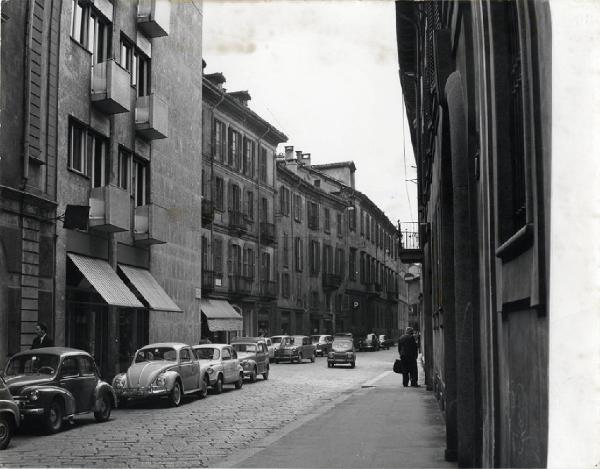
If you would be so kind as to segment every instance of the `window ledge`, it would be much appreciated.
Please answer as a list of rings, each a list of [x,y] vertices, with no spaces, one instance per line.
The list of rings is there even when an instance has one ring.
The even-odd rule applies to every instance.
[[[533,244],[533,224],[529,223],[521,228],[512,236],[496,249],[496,257],[500,258],[503,263],[510,261],[530,248]]]

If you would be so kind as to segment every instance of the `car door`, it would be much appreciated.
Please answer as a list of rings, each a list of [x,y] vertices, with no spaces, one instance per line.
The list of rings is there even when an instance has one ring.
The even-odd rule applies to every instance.
[[[93,410],[95,398],[94,394],[98,380],[97,371],[92,358],[84,355],[77,357],[80,378],[80,391],[81,395],[80,397],[81,407],[79,411],[83,412],[84,411]]]
[[[232,375],[233,373],[232,366],[234,366],[234,361],[232,358],[232,349],[229,347],[224,347],[222,350],[222,359],[223,367],[224,383],[231,383],[233,380]]]
[[[256,351],[257,373],[262,375],[266,370],[266,360],[268,355],[268,351],[265,343],[256,343]]]
[[[179,362],[180,374],[185,392],[197,388],[196,383],[194,383],[194,372],[192,356],[189,349],[185,348],[181,348],[179,355]]]
[[[79,374],[79,368],[78,361],[76,356],[68,356],[63,359],[59,371],[59,382],[60,386],[69,391],[73,396],[75,400],[75,412],[77,413],[83,411],[82,408],[87,410],[87,406],[83,398],[84,397],[83,386],[83,381]]]

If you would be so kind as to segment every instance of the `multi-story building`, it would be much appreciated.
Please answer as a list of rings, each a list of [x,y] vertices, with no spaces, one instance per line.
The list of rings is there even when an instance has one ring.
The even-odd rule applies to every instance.
[[[2,307],[9,327],[3,329],[3,352],[12,353],[30,345],[36,320],[44,320],[50,327],[55,343],[82,348],[92,352],[108,378],[128,364],[132,352],[147,341],[166,340],[196,341],[200,334],[199,303],[201,281],[200,194],[201,159],[196,151],[201,145],[201,117],[194,106],[201,101],[201,2],[174,2],[150,0],[135,2],[112,2],[108,0],[48,2],[11,0],[2,3],[2,84],[10,80],[15,92],[3,94],[3,147],[11,149],[1,161],[12,194],[21,208],[15,213],[13,204],[1,214],[9,231],[3,234],[4,249],[20,258],[12,265],[8,308]],[[22,117],[21,121],[4,127],[14,114]],[[23,203],[39,207],[35,213]]]
[[[202,153],[204,161],[202,176],[202,263],[203,267],[202,296],[202,337],[223,341],[236,334],[255,335],[266,330],[269,319],[274,313],[278,293],[277,274],[277,256],[278,242],[275,232],[275,151],[278,144],[286,141],[287,137],[247,107],[251,96],[246,91],[228,92],[222,87],[226,79],[219,72],[203,76],[203,140]]]
[[[286,147],[277,164],[277,187],[278,193],[277,234],[280,245],[279,267],[281,288],[277,315],[269,320],[270,331],[301,333],[348,331],[360,335],[370,332],[384,333],[397,338],[399,305],[398,300],[399,270],[397,230],[385,215],[369,198],[354,188],[355,165],[351,162],[311,165],[311,155]]]

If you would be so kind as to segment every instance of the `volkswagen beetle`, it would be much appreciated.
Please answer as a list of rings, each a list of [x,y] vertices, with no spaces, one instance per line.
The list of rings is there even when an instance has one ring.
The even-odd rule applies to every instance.
[[[117,403],[113,388],[101,379],[93,357],[84,351],[65,347],[49,347],[20,352],[14,355],[7,363],[4,376],[10,393],[18,404],[20,412],[25,420],[39,420],[49,433],[59,432],[65,419],[72,420],[77,415],[93,412],[95,418],[99,423],[108,420],[112,409]]]
[[[131,364],[126,373],[117,374],[113,380],[113,386],[120,402],[124,403],[130,399],[141,399],[153,397],[167,397],[173,406],[180,406],[183,394],[196,394],[201,397],[205,397],[207,393],[206,382],[200,369],[200,365],[189,345],[181,343],[153,343],[145,346],[137,351]]]
[[[243,384],[244,373],[237,356],[237,352],[229,344],[204,344],[200,345],[195,345],[193,348],[197,358],[205,375],[206,384],[212,388],[217,395],[222,392],[224,384],[234,384],[236,389],[242,388]]]

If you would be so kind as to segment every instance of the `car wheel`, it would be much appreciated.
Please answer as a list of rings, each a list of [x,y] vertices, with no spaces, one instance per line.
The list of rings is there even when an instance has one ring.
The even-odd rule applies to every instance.
[[[12,435],[12,426],[10,421],[7,415],[0,415],[0,450],[5,449],[8,445],[11,439]]]
[[[216,394],[221,394],[223,389],[223,380],[222,375],[219,375],[216,383],[214,386],[214,390]]]
[[[266,371],[262,374],[264,380],[268,380],[270,369],[267,365]]]
[[[62,428],[63,420],[63,415],[64,413],[62,403],[56,398],[50,405],[46,412],[45,419],[45,426],[46,430],[50,433],[54,433],[58,432]]]
[[[310,359],[312,364],[313,363],[315,362],[316,355],[314,352]]]
[[[182,396],[181,386],[179,382],[180,381],[175,381],[174,385],[169,397],[172,404],[172,405],[176,407],[180,405]]]
[[[251,374],[249,379],[251,383],[254,383],[256,381],[257,377],[257,372],[256,368],[254,368]]]
[[[241,389],[243,385],[243,372],[240,372],[238,381],[236,381],[235,386],[236,389]]]
[[[206,397],[208,393],[209,382],[207,377],[205,377],[202,384],[203,384],[197,394],[200,399],[202,399]]]
[[[97,400],[96,408],[100,409],[94,412],[94,416],[97,422],[103,422],[107,421],[110,417],[111,413],[112,403],[110,398],[106,393],[102,393]]]
[[[352,363],[351,361],[351,366],[349,367],[354,368],[355,368],[355,361],[353,361]]]

